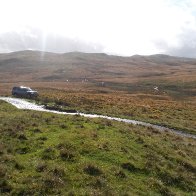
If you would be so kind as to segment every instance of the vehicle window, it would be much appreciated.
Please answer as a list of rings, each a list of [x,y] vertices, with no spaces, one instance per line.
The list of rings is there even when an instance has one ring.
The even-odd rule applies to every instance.
[[[28,88],[23,88],[20,90],[25,91],[30,91],[32,89]]]

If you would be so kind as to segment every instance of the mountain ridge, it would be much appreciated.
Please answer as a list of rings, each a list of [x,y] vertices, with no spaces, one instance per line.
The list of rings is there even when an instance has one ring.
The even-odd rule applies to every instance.
[[[153,57],[170,58],[174,58],[185,59],[196,60],[196,58],[185,57],[179,56],[175,56],[167,54],[158,53],[156,54],[146,55],[142,55],[136,54],[128,56],[117,55],[104,53],[93,53],[85,52],[75,51],[71,52],[59,53],[36,50],[23,50],[19,51],[16,51],[4,53],[0,53],[0,55],[4,55],[21,54],[35,53],[44,55],[45,54],[62,55],[80,55],[98,55],[118,57],[127,58],[145,57]]]
[[[135,55],[128,57],[109,55],[102,53],[88,53],[74,52],[61,54],[37,51],[26,50],[18,52],[0,54],[0,82],[12,82],[14,83],[26,81],[33,82],[65,82],[67,81],[80,82],[86,79],[93,85],[98,84],[101,82],[124,84],[130,84],[143,81],[151,80],[155,81],[160,80],[170,80],[181,81],[182,79],[185,81],[196,81],[196,59],[177,57],[159,54],[147,56]]]

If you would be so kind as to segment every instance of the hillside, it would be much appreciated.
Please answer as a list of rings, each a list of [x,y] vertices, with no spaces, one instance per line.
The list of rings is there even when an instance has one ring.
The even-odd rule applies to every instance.
[[[46,87],[57,87],[63,89],[67,89],[67,83],[68,81],[71,88],[77,90],[82,88],[84,90],[98,90],[107,92],[110,91],[116,91],[139,92],[152,91],[154,86],[159,86],[164,91],[179,91],[179,88],[184,87],[180,90],[182,94],[196,94],[194,82],[196,81],[196,59],[192,59],[168,56],[166,55],[157,55],[145,56],[135,55],[131,57],[127,57],[113,56],[100,53],[83,53],[75,52],[62,54],[48,53],[42,53],[38,51],[22,51],[20,52],[15,52],[0,55],[0,84],[4,83],[3,88],[4,88],[7,82],[10,89],[15,84],[26,85],[30,85],[36,87],[40,87],[40,83]]]
[[[31,111],[22,111],[0,100],[0,191],[1,195],[194,195],[196,190],[195,185],[195,174],[196,169],[195,164],[195,140],[190,138],[184,138],[168,132],[160,132],[154,129],[101,119],[90,119],[79,116],[66,116],[62,115]]]
[[[97,118],[91,119],[77,115],[75,116],[63,115],[17,109],[7,103],[0,101],[0,191],[1,195],[195,195],[195,139],[191,138],[181,137],[166,131],[161,132],[153,128],[134,125]],[[6,54],[0,54],[0,96],[5,95],[11,96],[12,87],[18,85],[27,85],[39,91],[39,97],[34,101],[48,108],[63,111],[75,111],[139,120],[194,134],[196,133],[196,102],[195,98],[196,92],[196,59],[179,58],[160,54],[148,56],[135,55],[131,57],[110,56],[105,54],[69,53],[64,54],[44,53],[37,51],[23,51]]]
[[[16,82],[21,80],[28,81],[66,81],[67,79],[75,81],[80,81],[85,78],[87,78],[92,81],[113,81],[129,82],[138,81],[140,78],[145,79],[149,77],[152,79],[174,77],[179,80],[183,76],[185,80],[189,80],[191,75],[195,79],[196,70],[195,72],[196,63],[196,59],[181,58],[163,55],[141,56],[137,55],[130,57],[111,56],[109,55],[99,53],[95,54],[74,52],[72,53],[59,54],[49,53],[43,53],[36,51],[20,51],[22,52],[17,52],[0,55],[0,74],[1,72],[0,80],[1,82],[10,81]]]
[[[167,126],[191,132],[195,132],[196,124],[193,117],[195,113],[196,79],[196,59],[181,58],[158,54],[158,55],[145,56],[135,55],[131,57],[125,57],[115,56],[99,53],[83,53],[75,52],[62,54],[46,53],[42,53],[38,51],[22,51],[0,55],[0,95],[11,95],[11,90],[13,86],[20,85],[24,85],[32,87],[39,91],[39,101],[43,104],[63,109],[74,110],[80,111],[86,113],[94,113],[139,120]]]

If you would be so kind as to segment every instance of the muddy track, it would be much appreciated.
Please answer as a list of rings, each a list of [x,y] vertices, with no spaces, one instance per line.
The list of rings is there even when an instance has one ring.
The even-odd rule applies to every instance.
[[[29,102],[23,99],[18,98],[4,97],[0,97],[0,101],[1,100],[5,101],[13,105],[19,109],[30,110],[46,112],[54,113],[58,114],[69,115],[78,115],[90,118],[100,118],[117,121],[126,123],[131,124],[144,126],[149,127],[156,129],[160,131],[168,131],[184,137],[188,137],[196,139],[196,135],[183,132],[183,131],[171,129],[163,126],[157,125],[152,124],[140,121],[133,120],[121,118],[112,117],[108,116],[92,114],[78,113],[71,113],[63,112],[52,110],[45,109],[44,106],[38,105],[34,103]]]

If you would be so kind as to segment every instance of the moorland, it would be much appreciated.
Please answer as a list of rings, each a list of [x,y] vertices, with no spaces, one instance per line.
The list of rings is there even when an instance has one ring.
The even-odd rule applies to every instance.
[[[100,119],[90,119],[79,116],[65,116],[29,111],[20,111],[1,100],[0,105],[0,154],[1,158],[0,169],[0,188],[2,194],[21,195],[51,195],[58,194],[63,195],[67,194],[74,195],[147,195],[193,195],[195,191],[195,173],[196,169],[195,150],[195,140],[190,138],[184,138],[168,132],[160,132],[153,129]],[[139,120],[162,125],[195,134],[196,126],[195,118],[196,114],[196,59],[191,59],[161,55],[122,57],[103,54],[91,54],[75,52],[63,54],[45,53],[37,51],[23,51],[11,53],[0,54],[0,96],[11,96],[11,87],[19,85],[29,86],[37,90],[40,94],[36,102],[57,110],[74,110],[87,113],[93,113]]]

